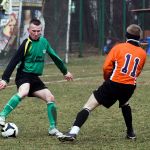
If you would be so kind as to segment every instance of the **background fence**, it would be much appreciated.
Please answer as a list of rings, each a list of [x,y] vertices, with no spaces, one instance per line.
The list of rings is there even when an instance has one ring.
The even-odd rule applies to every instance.
[[[146,8],[150,7],[150,1],[148,0],[105,0],[76,0],[72,1],[75,3],[76,8],[74,13],[72,13],[71,30],[71,38],[71,43],[70,43],[72,52],[76,51],[75,50],[79,51],[79,55],[84,56],[90,50],[91,53],[95,49],[89,49],[89,47],[93,46],[91,47],[97,48],[95,52],[102,54],[103,53],[103,49],[106,43],[107,39],[111,39],[113,43],[117,41],[123,41],[126,28],[129,24],[134,23],[141,25],[144,30],[146,31],[150,30],[149,23],[150,25],[150,19],[149,21],[150,14],[148,11],[143,13],[139,12],[134,12],[131,10],[141,8]],[[77,43],[78,45],[77,49],[73,46]],[[88,49],[87,47],[88,44]]]
[[[28,34],[27,30],[29,21],[33,18],[39,18],[41,21],[44,29],[43,34],[50,42],[52,46],[61,57],[65,59],[67,48],[69,51],[69,56],[73,57],[74,56],[84,57],[88,55],[103,54],[105,49],[108,44],[110,45],[124,40],[125,29],[129,24],[134,23],[141,25],[144,30],[145,37],[150,36],[150,26],[149,28],[150,20],[150,11],[132,11],[137,9],[148,8],[150,7],[150,0],[85,0],[23,0],[13,0],[11,14],[5,14],[1,6],[0,15],[0,53],[1,65],[5,64],[17,48],[22,41]],[[13,28],[9,29],[12,31],[4,38],[4,28],[8,25],[9,21],[14,19],[18,21],[12,21]],[[7,0],[8,2],[12,2],[12,0]],[[69,48],[66,47],[69,46]]]

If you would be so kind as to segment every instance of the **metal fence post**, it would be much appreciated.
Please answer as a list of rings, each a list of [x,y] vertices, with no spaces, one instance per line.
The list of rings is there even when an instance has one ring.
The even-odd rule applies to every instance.
[[[99,37],[98,35],[99,39],[99,42],[100,54],[103,54],[104,41],[105,37],[104,34],[105,36],[105,28],[104,30],[105,26],[104,28],[105,20],[105,4],[104,0],[98,0],[98,9],[99,11],[98,16],[99,30]]]
[[[123,27],[122,25],[123,29],[123,38],[125,41],[125,35],[124,37],[126,30],[126,0],[123,0],[123,13],[122,11],[123,15]]]
[[[80,0],[80,4],[79,17],[79,57],[82,57],[83,55],[83,0]]]

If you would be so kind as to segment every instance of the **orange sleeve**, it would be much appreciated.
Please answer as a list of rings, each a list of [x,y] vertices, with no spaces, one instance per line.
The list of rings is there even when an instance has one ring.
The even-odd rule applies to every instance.
[[[108,80],[110,77],[114,68],[115,63],[115,59],[114,54],[115,56],[114,52],[115,54],[115,47],[113,47],[110,51],[108,55],[106,57],[103,67],[103,74],[104,80]]]

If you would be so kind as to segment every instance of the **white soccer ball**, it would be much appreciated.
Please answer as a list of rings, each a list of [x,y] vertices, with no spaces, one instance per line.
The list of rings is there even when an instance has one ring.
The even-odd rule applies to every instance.
[[[4,127],[2,128],[1,132],[2,136],[6,138],[11,137],[17,137],[18,133],[18,127],[13,123],[6,123]]]

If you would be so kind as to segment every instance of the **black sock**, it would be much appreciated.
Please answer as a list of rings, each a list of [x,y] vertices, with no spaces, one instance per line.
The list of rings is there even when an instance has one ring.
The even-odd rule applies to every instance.
[[[77,126],[80,127],[84,124],[88,117],[90,112],[90,110],[89,110],[85,108],[86,109],[81,110],[77,115],[76,119],[73,125],[73,126]]]
[[[132,120],[132,116],[131,107],[128,105],[126,105],[122,107],[122,113],[126,124],[127,130],[127,132],[132,132],[133,131]]]

